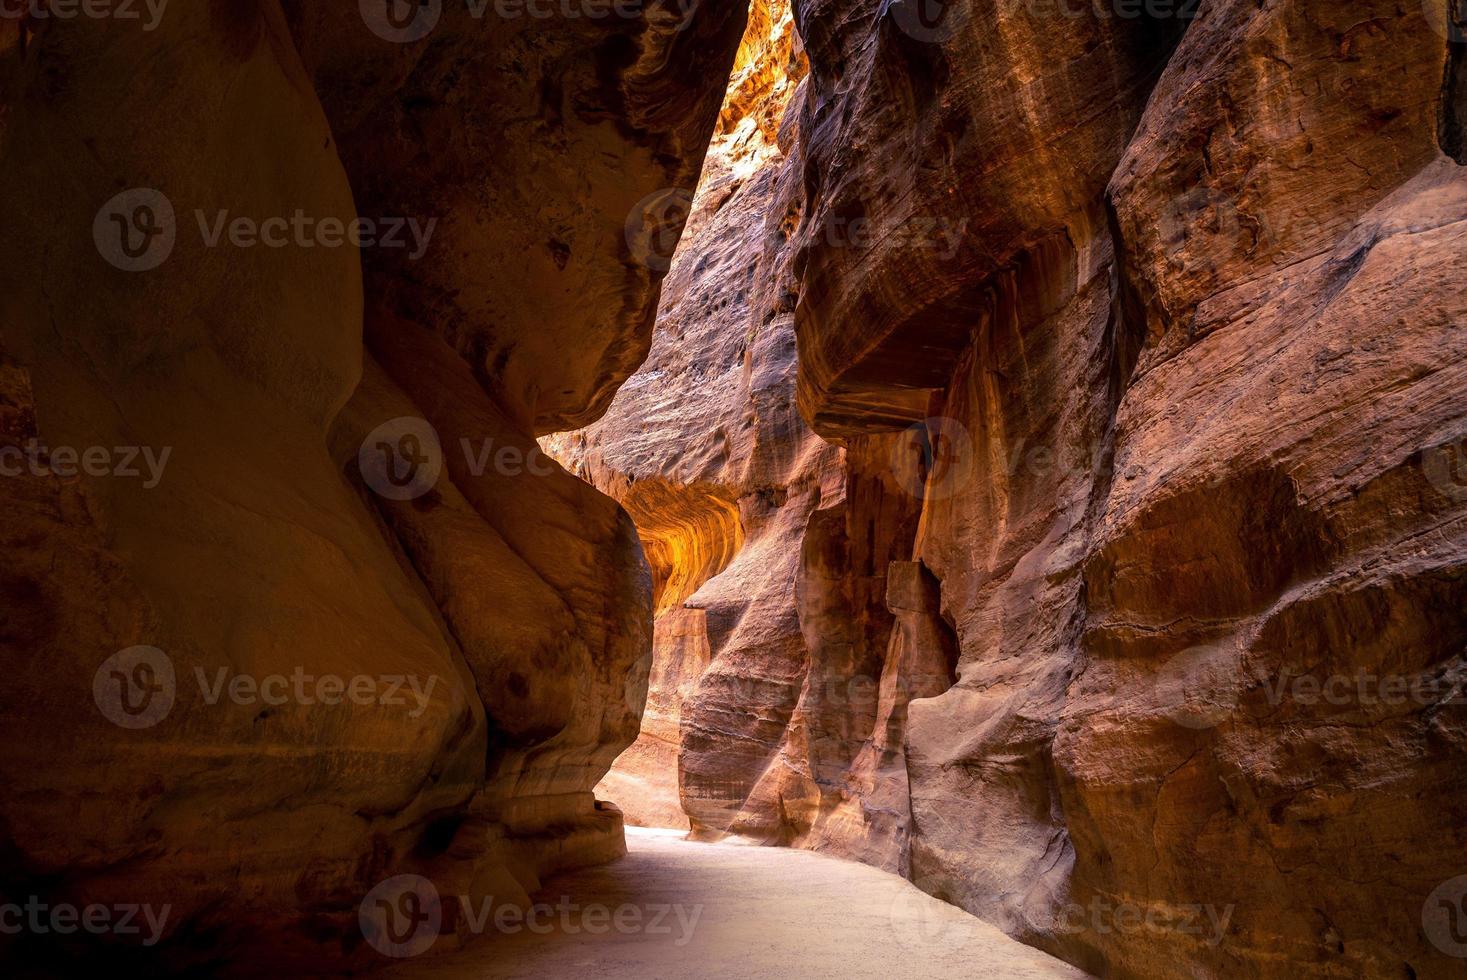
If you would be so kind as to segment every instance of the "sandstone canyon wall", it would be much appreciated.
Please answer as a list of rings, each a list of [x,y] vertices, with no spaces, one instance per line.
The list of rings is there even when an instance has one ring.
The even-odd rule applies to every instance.
[[[675,259],[652,357],[602,423],[557,448],[636,517],[662,582],[653,700],[662,706],[618,792],[656,785],[659,815],[668,814],[675,725],[680,803],[694,832],[829,849],[908,874],[923,887],[1087,968],[1113,976],[1451,977],[1467,952],[1442,910],[1464,873],[1467,644],[1467,497],[1462,476],[1467,182],[1461,151],[1463,27],[1459,8],[1443,3],[1212,0],[1176,5],[796,0],[793,18],[810,66],[781,123],[778,147],[737,181],[711,170],[693,202],[695,228]],[[761,377],[789,396],[789,373],[759,345],[791,329],[798,343],[796,398],[804,422],[842,451],[809,456],[806,428],[758,402]],[[747,471],[778,436],[814,468],[779,470],[777,529]]]
[[[0,20],[0,156],[5,162],[0,299],[0,443],[6,451],[0,617],[5,712],[0,723],[0,845],[5,899],[170,909],[150,965],[255,972],[264,962],[320,969],[374,960],[384,941],[368,895],[429,901],[449,946],[459,925],[450,895],[521,897],[548,871],[621,853],[621,814],[595,802],[591,789],[637,732],[650,628],[651,579],[625,511],[537,453],[536,435],[593,420],[646,353],[662,272],[633,258],[645,239],[677,239],[681,215],[626,222],[639,198],[698,173],[745,18],[740,8],[652,6],[613,21],[476,17],[463,5],[417,4],[409,24],[364,5],[292,0],[204,0],[170,5],[156,24],[32,13]],[[85,932],[57,939],[48,956],[95,953]],[[139,458],[161,459],[159,479],[127,478]],[[364,687],[289,689],[330,677]],[[109,965],[138,946],[118,936]]]
[[[1467,950],[1467,704],[1467,370],[1461,365],[1467,319],[1467,24],[1456,0],[1114,0],[758,0],[752,5],[655,3],[615,20],[478,16],[471,5],[202,0],[171,5],[156,26],[30,15],[1,21],[0,466],[5,550],[0,576],[0,899],[171,906],[164,943],[146,962],[208,970],[370,965],[393,940],[368,898],[412,899],[440,918],[439,948],[460,941],[456,896],[524,896],[548,871],[616,856],[628,820],[840,853],[890,870],[1091,971],[1112,977],[1454,977]],[[267,695],[300,675],[399,682],[404,697],[314,699]],[[364,221],[408,237],[344,245],[340,228]],[[78,934],[51,952],[94,954]]]
[[[733,724],[772,713],[735,760],[725,755],[726,744],[710,745],[709,779],[740,782],[762,772],[778,751],[803,675],[804,651],[793,595],[801,541],[810,514],[839,487],[838,453],[801,422],[794,399],[796,365],[791,304],[784,286],[789,253],[766,248],[765,215],[787,191],[778,170],[791,136],[778,128],[805,67],[787,2],[754,3],[701,180],[666,191],[665,207],[689,214],[679,250],[650,254],[647,262],[668,267],[650,356],[618,393],[605,417],[587,429],[545,440],[551,454],[625,506],[636,523],[653,572],[656,617],[646,712],[637,743],[618,759],[598,792],[622,805],[630,823],[689,827],[685,804],[700,825],[699,798],[726,809],[725,793],[708,794],[678,761],[683,710],[697,687],[728,686],[710,704],[724,706],[719,721]]]

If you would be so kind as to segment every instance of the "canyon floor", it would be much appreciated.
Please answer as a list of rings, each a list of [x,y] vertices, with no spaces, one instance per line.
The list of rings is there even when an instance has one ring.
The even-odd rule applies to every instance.
[[[1017,980],[1088,977],[1086,973],[1015,941],[981,920],[921,892],[905,879],[859,864],[804,851],[727,843],[709,844],[684,841],[681,832],[627,828],[628,856],[614,863],[549,879],[537,900],[572,911],[544,917],[537,935],[520,926],[515,933],[485,938],[455,953],[422,957],[378,974],[384,980],[463,980],[470,978],[619,977],[700,977],[781,978],[838,974],[846,978],[940,978],[1001,977]],[[623,931],[590,919],[591,908],[634,909],[646,928]],[[605,930],[592,936],[584,925]]]

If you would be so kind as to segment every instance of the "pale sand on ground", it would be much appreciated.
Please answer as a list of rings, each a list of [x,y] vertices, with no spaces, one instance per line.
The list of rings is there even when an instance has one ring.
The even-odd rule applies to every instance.
[[[902,878],[860,864],[793,849],[686,842],[680,832],[627,828],[628,856],[609,865],[551,878],[535,899],[545,904],[534,935],[520,923],[512,934],[496,935],[492,917],[486,922],[485,933],[463,950],[405,960],[379,976],[396,980],[471,980],[479,978],[640,978],[676,980],[687,978],[854,978],[880,980],[967,978],[1082,980],[1089,975],[1044,953],[1016,942],[993,926],[924,893]],[[620,932],[611,918],[624,905]],[[594,903],[610,912],[590,912]]]

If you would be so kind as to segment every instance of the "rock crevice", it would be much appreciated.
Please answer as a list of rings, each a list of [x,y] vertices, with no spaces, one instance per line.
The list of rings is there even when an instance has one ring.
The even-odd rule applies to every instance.
[[[779,278],[750,326],[666,306],[653,361],[692,357],[709,333],[792,328],[798,356],[782,377],[809,428],[840,448],[822,464],[821,490],[788,539],[800,548],[788,595],[746,591],[737,622],[775,623],[754,647],[726,641],[681,707],[680,799],[694,833],[829,850],[894,870],[1020,937],[1105,976],[1450,976],[1453,950],[1422,927],[1424,902],[1456,874],[1461,841],[1438,818],[1463,810],[1461,710],[1434,696],[1386,701],[1357,693],[1362,674],[1413,689],[1457,675],[1462,647],[1463,499],[1456,469],[1467,406],[1457,382],[1467,298],[1461,285],[1460,41],[1434,4],[1207,1],[1178,16],[1114,17],[1091,5],[949,4],[914,19],[916,5],[857,0],[795,0],[793,18],[811,66],[785,113],[777,145],[748,182],[769,194],[699,192],[721,227],[767,228],[765,240],[696,234],[685,240],[672,274],[753,268]],[[747,524],[743,548],[701,595],[748,581],[759,536]],[[1169,923],[1142,931],[1111,920],[1120,910]],[[626,436],[603,427],[596,452],[613,460]],[[1184,928],[1184,909],[1215,916],[1211,928]],[[1313,698],[1311,681],[1355,694]]]

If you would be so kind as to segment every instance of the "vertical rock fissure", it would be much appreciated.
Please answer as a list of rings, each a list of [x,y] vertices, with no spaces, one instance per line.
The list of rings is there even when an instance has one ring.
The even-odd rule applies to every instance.
[[[598,792],[621,805],[631,824],[689,827],[688,813],[735,812],[775,755],[770,739],[782,733],[803,679],[794,595],[801,536],[812,512],[830,497],[837,453],[807,430],[794,407],[795,346],[779,268],[785,263],[774,203],[789,197],[778,167],[792,136],[780,129],[785,107],[804,73],[804,61],[785,0],[755,0],[697,189],[670,196],[688,222],[676,252],[651,258],[667,268],[650,355],[617,394],[605,418],[584,430],[545,439],[546,449],[581,476],[622,503],[634,518],[653,569],[658,593],[647,705],[637,743],[618,759]],[[701,743],[714,744],[735,731],[758,750],[721,769],[716,751],[706,755],[709,770],[689,761]],[[700,690],[724,688],[711,715],[702,712]]]
[[[1256,678],[1332,670],[1442,670],[1442,642],[1423,638],[1428,620],[1467,640],[1425,597],[1460,592],[1463,543],[1455,470],[1463,416],[1460,358],[1464,111],[1467,82],[1459,0],[1176,4],[1141,17],[1107,16],[1107,5],[941,5],[855,0],[794,0],[811,74],[791,100],[767,166],[719,201],[720,240],[689,238],[683,292],[710,300],[756,254],[755,287],[780,294],[753,321],[790,335],[798,416],[825,440],[817,500],[803,501],[776,556],[756,508],[740,497],[744,547],[687,602],[721,625],[721,653],[679,702],[679,800],[694,832],[827,850],[891,869],[1022,938],[1099,972],[1130,976],[1256,971],[1305,961],[1345,975],[1433,961],[1409,903],[1382,909],[1380,889],[1424,901],[1454,845],[1429,830],[1435,809],[1460,807],[1461,780],[1442,775],[1464,746],[1427,708],[1263,702]],[[1218,935],[1120,928],[1092,910],[1119,905],[1138,914],[1210,907]],[[670,312],[681,345],[704,343],[696,302]],[[1404,858],[1389,845],[1402,822],[1427,841]],[[732,215],[750,230],[770,237],[731,245]],[[793,584],[793,610],[786,594],[748,588],[767,580]],[[629,457],[603,432],[600,457]],[[1340,935],[1383,937],[1378,945],[1337,941]],[[954,673],[927,686],[950,654]],[[653,361],[677,365],[673,344]]]
[[[1467,165],[1467,0],[1446,0],[1446,26],[1448,38],[1448,59],[1443,83],[1440,140],[1442,150],[1459,164]]]

